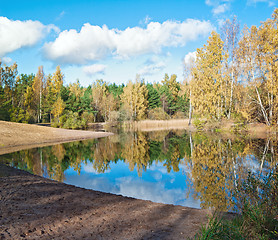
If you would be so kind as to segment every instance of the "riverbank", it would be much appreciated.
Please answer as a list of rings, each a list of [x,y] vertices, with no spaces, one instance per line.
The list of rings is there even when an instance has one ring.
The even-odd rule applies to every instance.
[[[130,122],[123,122],[123,128],[127,131],[140,131],[145,132],[167,130],[185,130],[193,132],[200,130],[207,133],[214,133],[216,132],[224,136],[233,137],[237,135],[241,135],[248,136],[252,138],[268,138],[271,136],[276,135],[277,129],[273,127],[268,126],[262,123],[255,123],[241,124],[235,123],[231,120],[224,120],[220,122],[211,122],[204,120],[200,121],[199,125],[196,126],[194,122],[189,126],[189,119],[172,119],[170,120],[146,120]]]
[[[0,208],[1,212],[0,221],[0,239],[169,239],[173,240],[178,239],[185,239],[193,237],[197,232],[202,224],[206,224],[208,212],[205,210],[195,209],[179,206],[155,203],[96,191],[84,189],[36,176],[29,173],[0,164]]]
[[[0,121],[0,154],[3,154],[21,150],[30,148],[46,146],[61,143],[88,139],[104,137],[109,136],[114,134],[105,132],[99,132],[76,130],[72,130],[55,128],[35,125],[10,122]]]

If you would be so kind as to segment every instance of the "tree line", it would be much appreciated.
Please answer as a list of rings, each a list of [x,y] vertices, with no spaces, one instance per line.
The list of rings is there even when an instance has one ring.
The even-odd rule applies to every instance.
[[[107,83],[101,79],[86,87],[81,86],[79,80],[73,83],[66,85],[64,83],[64,76],[59,65],[53,74],[46,75],[40,65],[36,74],[18,74],[16,63],[10,66],[0,65],[0,119],[10,121],[26,123],[51,123],[52,126],[70,128],[86,128],[89,122],[140,120],[148,118],[153,119],[168,119],[172,117],[186,117],[186,114],[188,102],[184,91],[182,91],[182,85],[177,80],[177,76],[173,74],[170,78],[166,73],[161,85],[158,83],[154,84],[146,83],[137,75],[135,82],[129,81],[126,85],[122,84],[118,85],[114,83]]]
[[[137,75],[135,81],[130,81],[126,84],[108,83],[102,80],[97,80],[87,87],[81,86],[79,80],[68,85],[64,85],[64,76],[59,65],[53,74],[46,75],[41,65],[36,74],[18,74],[17,63],[10,66],[0,64],[0,120],[29,123],[35,123],[50,122],[53,126],[69,128],[86,128],[89,122],[112,121],[124,121],[129,120],[136,121],[145,119],[162,120],[178,118],[198,118],[220,121],[224,119],[239,120],[243,122],[260,122],[270,125],[276,125],[278,121],[278,27],[278,9],[275,9],[271,19],[262,22],[260,26],[244,27],[241,33],[238,21],[235,16],[232,20],[227,20],[223,25],[220,33],[213,31],[204,46],[196,50],[196,58],[192,58],[190,63],[185,65],[185,78],[184,82],[178,82],[175,73],[170,76],[166,74],[160,83],[147,83]]]

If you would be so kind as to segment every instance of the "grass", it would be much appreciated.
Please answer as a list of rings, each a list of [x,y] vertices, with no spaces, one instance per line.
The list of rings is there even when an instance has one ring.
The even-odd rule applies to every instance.
[[[146,120],[130,122],[125,122],[124,125],[125,128],[130,130],[141,131],[161,130],[164,129],[184,129],[188,128],[188,119],[172,119],[170,120]]]
[[[246,180],[239,185],[234,197],[237,204],[237,216],[231,220],[227,220],[214,216],[210,218],[208,223],[206,226],[202,226],[200,232],[195,237],[196,240],[205,240],[232,239],[236,240],[247,239],[269,240],[278,239],[278,172],[276,169],[265,177],[261,179],[254,174],[249,173],[247,180]]]

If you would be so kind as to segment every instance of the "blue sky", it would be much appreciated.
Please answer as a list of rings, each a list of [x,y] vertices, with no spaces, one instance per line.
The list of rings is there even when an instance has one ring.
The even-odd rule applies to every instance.
[[[137,73],[148,82],[161,81],[165,73],[172,74],[177,74],[179,81],[183,81],[183,71],[184,59],[198,48],[203,46],[212,30],[218,30],[225,19],[231,18],[236,15],[242,27],[246,24],[247,26],[256,25],[270,17],[273,11],[278,5],[278,0],[164,0],[57,0],[43,0],[21,1],[15,0],[11,3],[7,1],[1,2],[0,13],[0,57],[4,63],[9,64],[17,61],[19,73],[36,73],[38,66],[43,65],[46,74],[53,73],[57,65],[60,65],[65,76],[65,84],[72,83],[78,78],[83,86],[87,86],[97,79],[103,79],[108,82],[125,83],[129,80],[134,80]]]

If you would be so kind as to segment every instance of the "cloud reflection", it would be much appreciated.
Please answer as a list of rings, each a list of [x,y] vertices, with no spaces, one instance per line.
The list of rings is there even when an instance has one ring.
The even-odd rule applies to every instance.
[[[75,173],[71,171],[66,171],[66,183],[75,185],[80,187],[116,194],[161,203],[180,205],[198,208],[200,207],[200,202],[194,199],[191,194],[186,200],[186,176],[181,173],[177,174],[168,174],[163,167],[158,164],[158,166],[155,165],[142,174],[142,177],[138,177],[136,171],[130,172],[127,165],[123,163],[119,164],[111,166],[110,173],[97,174],[93,169],[92,164],[83,165],[81,175],[79,176]]]

